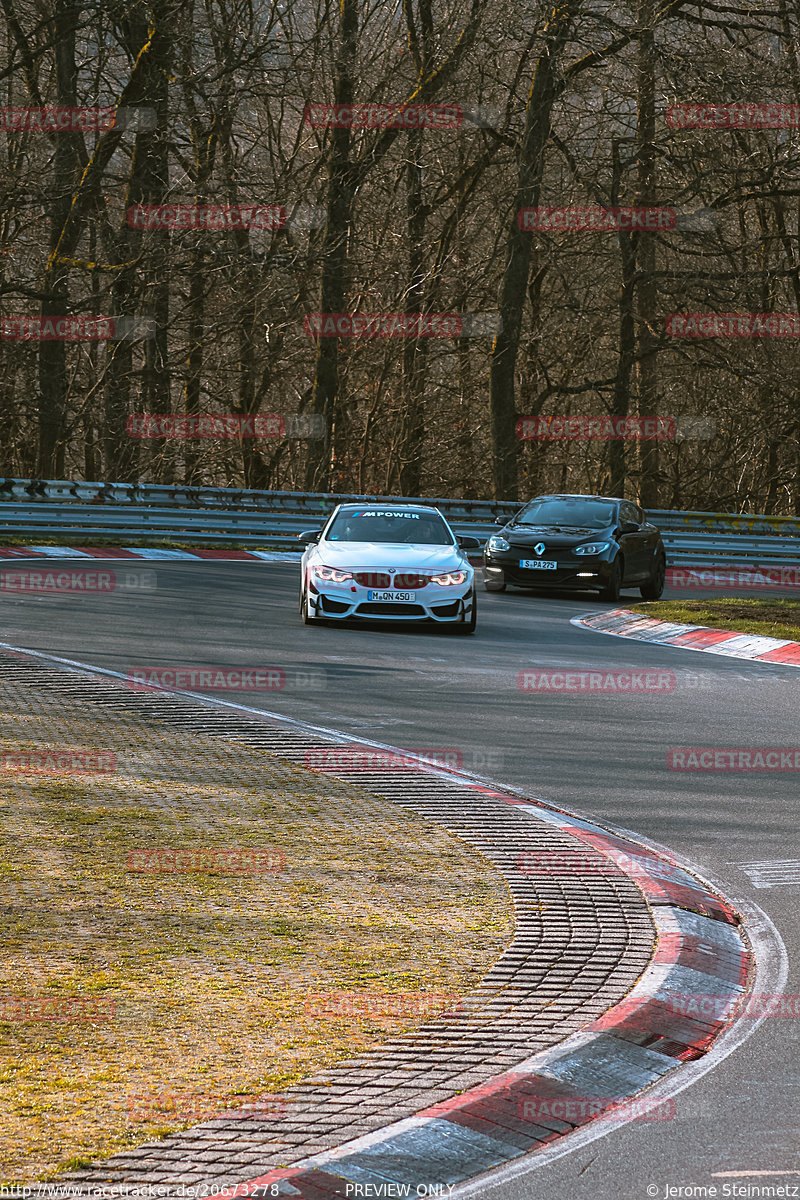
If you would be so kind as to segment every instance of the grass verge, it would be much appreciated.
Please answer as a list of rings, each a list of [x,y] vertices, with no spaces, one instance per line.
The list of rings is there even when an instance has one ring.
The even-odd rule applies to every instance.
[[[0,934],[4,948],[4,984],[0,1001],[0,1181],[27,1183],[190,1125],[253,1097],[274,1096],[323,1068],[416,1025],[449,1005],[443,998],[468,991],[502,952],[512,933],[511,905],[504,882],[494,866],[433,823],[414,819],[355,787],[310,772],[242,744],[187,734],[141,721],[131,713],[103,710],[47,692],[1,684],[0,754],[28,755],[64,748],[115,754],[115,769],[107,774],[30,773],[0,756]],[[286,856],[278,873],[142,873],[130,870],[130,853],[156,847],[204,850],[275,848]],[[43,1018],[44,1003],[73,996],[96,1002],[82,1019]],[[379,993],[387,1004],[359,999]]]
[[[689,624],[699,625],[796,641],[800,641],[800,601],[792,599],[758,598],[700,599],[690,600],[672,600],[652,602],[631,606],[631,610],[659,619]]]

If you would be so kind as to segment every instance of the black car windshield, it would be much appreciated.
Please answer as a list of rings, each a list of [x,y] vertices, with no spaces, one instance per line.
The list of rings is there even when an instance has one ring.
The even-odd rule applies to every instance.
[[[550,498],[533,499],[514,519],[515,524],[538,526],[554,526],[597,529],[608,527],[614,522],[615,506],[612,501],[579,497],[571,498]]]
[[[436,512],[416,512],[400,509],[376,510],[345,510],[337,515],[326,535],[327,541],[387,543],[413,543],[429,545],[454,545],[453,538],[443,520]]]

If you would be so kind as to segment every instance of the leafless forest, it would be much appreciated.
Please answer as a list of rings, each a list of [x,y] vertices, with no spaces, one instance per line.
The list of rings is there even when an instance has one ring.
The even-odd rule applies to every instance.
[[[800,360],[797,336],[677,338],[668,332],[669,313],[797,314],[800,310],[800,130],[790,107],[800,104],[800,8],[786,0],[632,0],[526,0],[153,0],[0,0],[0,74],[4,109],[105,107],[141,116],[101,129],[58,132],[6,126],[1,134],[0,304],[3,316],[137,318],[150,335],[103,341],[0,339],[1,468],[5,476],[192,483],[291,489],[516,498],[547,489],[624,493],[647,506],[797,513],[800,500]],[[128,434],[128,418],[138,414],[320,414],[327,434],[318,438],[136,439]],[[678,431],[670,440],[520,440],[515,429],[520,416],[664,415]],[[484,320],[445,337],[314,337],[303,319],[317,313],[479,314]],[[522,229],[517,216],[524,207],[655,205],[674,210],[673,226],[652,231]],[[132,206],[281,206],[287,216],[272,228],[140,228],[128,218]],[[448,105],[462,116],[448,125],[314,123],[308,105]],[[671,105],[787,105],[779,128],[685,127],[667,118]]]

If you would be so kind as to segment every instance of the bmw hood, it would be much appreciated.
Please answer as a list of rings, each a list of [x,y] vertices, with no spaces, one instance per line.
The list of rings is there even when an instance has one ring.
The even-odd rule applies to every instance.
[[[434,574],[457,569],[472,569],[464,553],[459,547],[409,543],[333,542],[325,541],[317,545],[319,558],[325,565],[346,569],[417,570]]]

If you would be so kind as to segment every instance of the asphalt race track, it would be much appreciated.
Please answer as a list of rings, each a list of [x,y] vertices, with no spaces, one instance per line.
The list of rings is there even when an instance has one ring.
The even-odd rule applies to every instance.
[[[798,974],[798,772],[726,773],[676,772],[667,768],[667,753],[673,747],[799,747],[800,669],[757,664],[610,637],[571,627],[569,618],[602,607],[594,598],[479,593],[478,634],[466,639],[441,630],[301,626],[297,612],[298,568],[294,563],[105,563],[120,574],[148,577],[155,590],[122,589],[106,595],[51,596],[2,594],[2,642],[127,673],[141,667],[282,668],[287,677],[281,691],[218,693],[228,699],[411,751],[461,752],[463,767],[577,813],[660,842],[711,878],[734,903],[760,905],[785,943],[790,968],[785,992],[800,993]],[[635,1200],[639,1197],[800,1195],[800,1062],[796,1019],[766,1019],[749,1039],[676,1097],[675,1119],[655,1122],[636,1121],[550,1159],[534,1159],[460,1190],[492,1200],[540,1197],[544,1200]],[[519,673],[526,668],[585,669],[674,671],[672,689],[633,694],[557,694],[519,690]],[[795,859],[795,868],[758,869],[751,864]],[[48,563],[75,569],[76,562]]]

